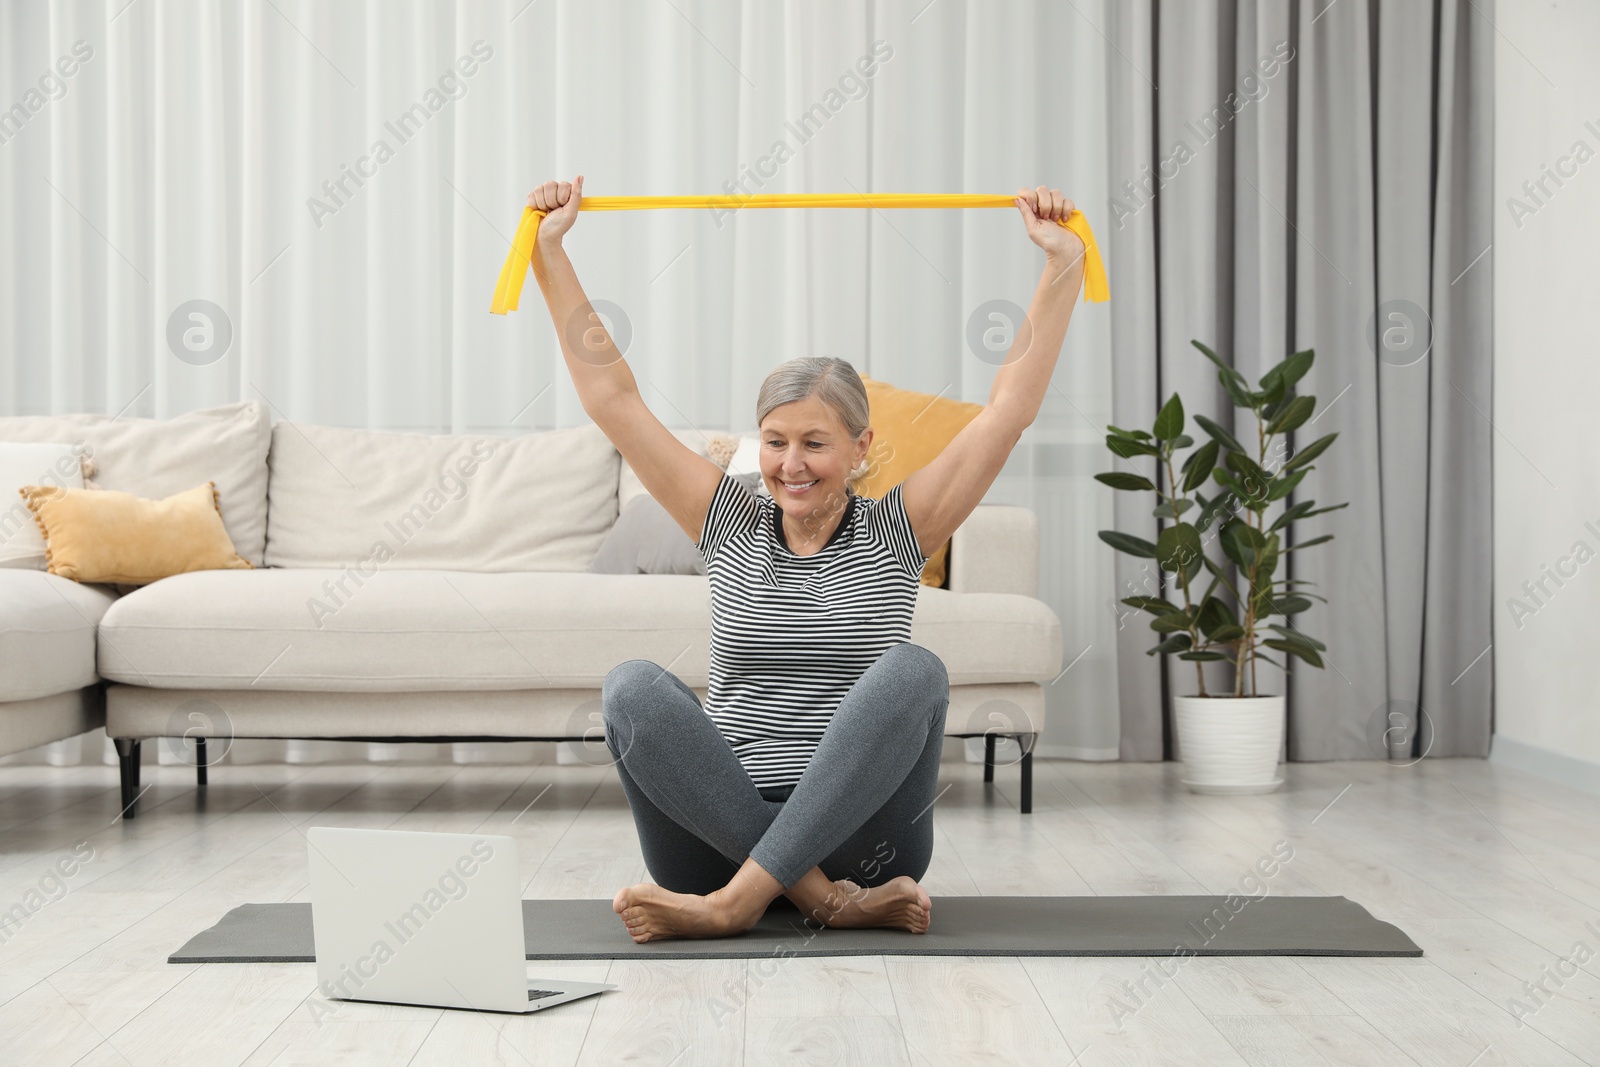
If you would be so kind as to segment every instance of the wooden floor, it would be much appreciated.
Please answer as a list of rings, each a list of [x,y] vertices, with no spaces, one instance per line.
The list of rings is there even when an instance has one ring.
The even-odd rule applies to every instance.
[[[771,978],[767,961],[530,963],[537,975],[617,982],[622,990],[524,1017],[331,1002],[316,992],[313,964],[170,966],[165,955],[239,902],[306,899],[306,827],[329,825],[510,833],[518,838],[528,897],[606,897],[645,875],[624,798],[611,770],[558,764],[221,766],[201,799],[186,768],[149,768],[139,819],[119,822],[112,768],[0,767],[0,910],[25,900],[62,856],[94,854],[48,905],[8,927],[0,955],[0,1063],[112,1065],[675,1064],[1266,1064],[1578,1065],[1600,1058],[1600,865],[1600,799],[1479,760],[1430,760],[1405,768],[1376,763],[1290,764],[1278,793],[1250,798],[1199,797],[1182,788],[1178,765],[1040,763],[1034,815],[1018,815],[1014,767],[986,788],[975,765],[946,762],[935,814],[938,839],[927,888],[939,894],[1188,894],[1229,892],[1282,840],[1294,854],[1268,883],[1274,894],[1345,895],[1408,932],[1426,951],[1415,959],[1283,958],[854,958],[786,960]],[[1561,978],[1578,945],[1589,970]]]

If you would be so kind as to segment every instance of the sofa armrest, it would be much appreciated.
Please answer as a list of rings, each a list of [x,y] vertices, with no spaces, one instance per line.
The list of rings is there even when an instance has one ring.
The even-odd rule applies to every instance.
[[[1030,508],[1008,505],[978,505],[952,536],[949,556],[948,587],[952,592],[987,592],[1016,594],[1037,597],[1039,584],[1039,526],[1036,514]]]

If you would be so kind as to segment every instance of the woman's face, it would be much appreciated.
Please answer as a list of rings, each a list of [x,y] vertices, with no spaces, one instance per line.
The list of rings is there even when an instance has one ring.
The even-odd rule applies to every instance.
[[[813,515],[825,519],[842,510],[845,500],[848,474],[865,458],[873,435],[870,427],[859,441],[852,441],[845,426],[821,400],[815,396],[776,407],[761,423],[761,475],[775,503],[793,519],[800,522]]]

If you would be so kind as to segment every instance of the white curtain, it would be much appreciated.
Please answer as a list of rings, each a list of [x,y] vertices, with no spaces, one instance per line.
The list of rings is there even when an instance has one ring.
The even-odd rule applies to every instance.
[[[1107,227],[1107,44],[1105,0],[992,4],[939,0],[775,4],[764,0],[381,2],[108,0],[4,6],[0,55],[0,247],[0,414],[90,411],[161,417],[246,397],[266,401],[277,419],[422,432],[529,432],[585,422],[536,287],[529,281],[522,310],[502,318],[487,313],[495,279],[530,186],[583,172],[589,195],[880,191],[1013,193],[1021,184],[1058,186]],[[1012,209],[991,211],[754,211],[723,219],[698,210],[583,214],[567,243],[590,298],[620,307],[632,338],[625,353],[654,412],[669,426],[746,427],[764,374],[795,355],[834,355],[901,387],[983,402],[996,368],[967,348],[967,321],[986,300],[1027,306],[1043,262]],[[1118,742],[1111,565],[1094,531],[1111,526],[1109,494],[1090,479],[1109,464],[1099,433],[1110,418],[1110,318],[1105,305],[1078,308],[1045,407],[987,500],[1034,507],[1043,525],[1042,595],[1063,620],[1068,671],[1051,685],[1042,754],[1115,759]],[[168,343],[168,320],[193,299],[220,307],[232,341],[216,358],[177,359]],[[279,742],[235,746],[239,758],[295,756]],[[304,758],[333,747],[293,745]]]

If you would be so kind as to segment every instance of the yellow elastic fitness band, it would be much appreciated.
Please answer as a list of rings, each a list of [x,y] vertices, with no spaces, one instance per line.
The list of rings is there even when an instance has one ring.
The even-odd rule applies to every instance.
[[[888,193],[884,194],[759,194],[746,197],[722,196],[638,196],[584,197],[578,210],[614,211],[665,208],[719,208],[724,209],[814,207],[847,208],[988,208],[1015,207],[1014,197],[1001,195]],[[539,224],[545,213],[530,206],[525,208],[510,251],[500,274],[490,311],[499,315],[518,308],[520,295],[532,257]],[[1075,232],[1085,246],[1084,290],[1087,301],[1106,302],[1109,294],[1105,271],[1095,238],[1082,212],[1074,208],[1068,218],[1057,223]]]

